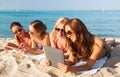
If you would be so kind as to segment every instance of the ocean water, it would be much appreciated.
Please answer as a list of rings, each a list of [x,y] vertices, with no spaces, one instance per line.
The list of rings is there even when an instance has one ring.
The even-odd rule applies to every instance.
[[[120,36],[120,11],[100,11],[102,10],[96,11],[83,11],[75,10],[69,11],[71,10],[67,11],[68,10],[64,11],[31,11],[33,10],[29,11],[25,11],[26,10],[22,11],[0,11],[0,38],[12,38],[14,37],[12,31],[11,33],[10,27],[9,29],[11,23],[15,21],[19,22],[23,25],[26,30],[28,30],[28,25],[29,27],[30,22],[37,19],[42,21],[46,24],[48,29],[47,28],[47,32],[49,32],[53,29],[54,25],[58,18],[63,17],[74,18],[78,18],[82,20],[85,24],[90,32],[97,35],[101,37],[110,37],[119,38]]]

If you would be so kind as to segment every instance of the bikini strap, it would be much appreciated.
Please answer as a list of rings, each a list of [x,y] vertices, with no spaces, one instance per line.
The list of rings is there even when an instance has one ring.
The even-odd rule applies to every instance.
[[[106,57],[109,58],[111,57],[111,54],[110,53],[105,46],[106,45],[103,46],[106,52]]]

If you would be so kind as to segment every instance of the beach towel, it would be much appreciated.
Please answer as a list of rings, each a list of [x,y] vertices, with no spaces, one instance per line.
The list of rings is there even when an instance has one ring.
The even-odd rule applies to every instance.
[[[38,60],[42,60],[41,61],[46,59],[46,58],[45,54],[36,55],[32,54],[24,54],[28,57],[30,57]]]
[[[19,53],[24,56],[26,57],[30,57],[38,60],[44,60],[46,58],[45,55],[45,54],[36,55],[34,54],[29,54],[31,53],[24,54],[19,52],[19,49],[15,48],[13,50],[9,50],[9,52],[12,52]]]
[[[107,57],[104,57],[98,60],[97,61],[94,66],[93,66],[91,70],[79,71],[75,73],[77,74],[82,74],[80,73],[87,74],[95,74],[105,63],[107,59]],[[75,65],[73,66],[79,66],[85,64],[87,62],[80,62],[82,63],[78,63]]]

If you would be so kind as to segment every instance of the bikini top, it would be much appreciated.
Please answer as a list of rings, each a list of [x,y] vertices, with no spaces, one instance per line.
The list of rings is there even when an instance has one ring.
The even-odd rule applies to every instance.
[[[56,43],[56,48],[62,50],[63,50],[64,53],[68,52],[66,51],[68,50],[64,50],[60,48],[59,47]]]
[[[37,41],[36,42],[36,49],[38,50],[42,50],[44,45],[44,41],[42,41],[42,46],[39,45]]]
[[[17,39],[19,43],[20,44],[24,42],[27,42],[29,44],[30,35],[29,37],[28,32],[25,32],[25,40],[22,39],[24,38],[17,37]]]

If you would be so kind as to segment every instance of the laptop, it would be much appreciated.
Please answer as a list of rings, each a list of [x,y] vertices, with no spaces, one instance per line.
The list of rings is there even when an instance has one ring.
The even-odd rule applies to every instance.
[[[65,64],[63,63],[65,63],[64,56],[64,52],[61,50],[54,48],[50,46],[44,46],[43,49],[44,47],[45,54],[47,59],[50,60],[51,64],[53,67],[57,67],[58,62]]]

